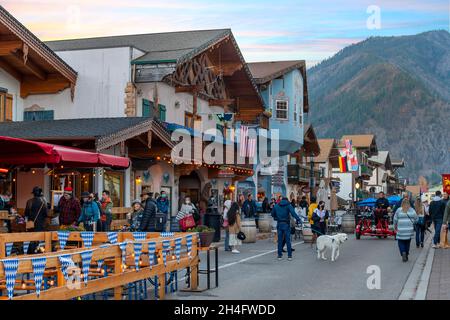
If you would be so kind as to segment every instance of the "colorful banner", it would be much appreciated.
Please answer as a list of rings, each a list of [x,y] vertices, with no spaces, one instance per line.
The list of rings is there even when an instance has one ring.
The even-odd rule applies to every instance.
[[[140,260],[140,258],[142,250],[142,245],[144,245],[140,242],[135,242],[134,245],[134,250],[135,266],[136,270],[139,270],[140,266],[139,264]]]
[[[340,171],[341,173],[345,173],[348,172],[347,159],[346,155],[345,157],[339,156],[339,165]]]
[[[174,236],[174,232],[161,232],[160,235],[160,237],[172,237]]]
[[[71,257],[71,255],[67,254],[66,255],[62,255],[58,257],[61,264],[61,270],[63,274],[65,279],[68,280],[68,275],[67,271],[69,267],[75,267],[75,263],[73,261]]]
[[[12,299],[14,294],[14,290],[17,273],[17,272],[19,261],[18,259],[10,259],[6,260],[3,260],[3,263],[6,281],[6,285],[8,297],[10,299]]]
[[[89,270],[92,258],[93,252],[93,250],[88,250],[90,251],[85,251],[80,253],[82,260],[82,269],[84,281],[85,285],[87,285],[88,280]]]
[[[112,244],[116,244],[118,240],[118,233],[116,232],[107,232],[107,236],[110,243]]]
[[[448,193],[449,195],[450,193],[450,174],[442,174],[443,187],[443,191]]]
[[[32,263],[36,293],[39,298],[40,295],[43,279],[47,258],[45,257],[40,257],[36,258],[32,258]]]
[[[94,237],[94,232],[84,231],[80,233],[81,237],[82,238],[84,247],[89,248],[93,247],[92,246],[93,241]]]
[[[121,248],[122,256],[122,264],[125,265],[126,263],[126,250],[127,242],[123,242],[119,244],[120,250]]]
[[[67,241],[69,237],[70,233],[69,231],[58,231],[57,233],[60,246],[60,247],[62,251],[65,247]]]
[[[193,238],[192,234],[186,236],[187,253],[190,259],[191,256],[192,246],[192,242]]]

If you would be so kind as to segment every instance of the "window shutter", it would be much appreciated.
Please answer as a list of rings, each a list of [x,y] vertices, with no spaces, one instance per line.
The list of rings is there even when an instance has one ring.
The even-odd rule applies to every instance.
[[[165,122],[166,120],[166,107],[163,105],[159,105],[159,115],[160,121],[161,121]]]
[[[13,96],[9,94],[6,94],[6,98],[5,113],[5,121],[13,121]]]
[[[143,99],[142,102],[142,116],[145,117],[150,117],[153,115],[153,111],[154,103],[151,101],[147,99]]]

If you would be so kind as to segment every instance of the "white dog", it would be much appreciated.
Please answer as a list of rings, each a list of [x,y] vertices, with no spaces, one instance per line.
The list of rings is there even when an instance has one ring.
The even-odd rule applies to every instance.
[[[323,235],[317,238],[316,244],[317,246],[317,259],[323,258],[321,259],[326,260],[325,253],[327,249],[331,249],[331,261],[335,261],[339,255],[339,249],[341,244],[348,239],[347,234],[343,233],[339,233],[331,236],[327,235]]]

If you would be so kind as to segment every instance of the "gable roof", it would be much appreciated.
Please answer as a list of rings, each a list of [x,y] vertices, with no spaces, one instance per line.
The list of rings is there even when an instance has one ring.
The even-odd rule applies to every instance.
[[[218,29],[214,30],[199,30],[157,33],[126,35],[63,40],[51,41],[45,43],[55,51],[64,51],[94,49],[125,47],[133,47],[146,53],[133,61],[137,63],[157,62],[171,60],[174,62],[179,62],[194,55],[196,51],[202,48],[206,48],[213,42],[231,33],[231,29]]]
[[[278,61],[258,62],[248,63],[248,66],[256,84],[264,84],[268,82],[292,71],[298,69],[302,75],[303,81],[303,108],[305,113],[309,112],[309,105],[308,92],[305,60],[292,60],[288,61]]]
[[[356,148],[370,148],[373,143],[375,143],[375,135],[371,134],[364,134],[360,135],[346,135],[342,136],[341,140],[341,144],[347,139],[352,140],[352,145]]]
[[[314,162],[318,162],[322,163],[327,162],[330,156],[333,146],[335,146],[335,140],[333,139],[318,139],[318,143],[320,148],[320,154],[316,157],[314,158]]]
[[[170,139],[170,135],[166,129],[159,123],[150,118],[142,117],[121,117],[119,118],[100,118],[78,119],[31,121],[7,122],[0,123],[0,136],[6,136],[31,140],[47,141],[52,140],[95,140],[97,145],[97,149],[104,149],[117,143],[117,141],[124,141],[138,134],[152,130],[169,146],[175,145]]]
[[[385,166],[386,169],[392,169],[392,163],[390,158],[389,151],[378,151],[378,154],[373,156],[368,159],[369,161],[377,163],[382,165]]]

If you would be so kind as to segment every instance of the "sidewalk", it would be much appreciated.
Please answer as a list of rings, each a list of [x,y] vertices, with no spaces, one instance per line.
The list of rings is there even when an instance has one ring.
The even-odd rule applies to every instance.
[[[430,277],[428,287],[426,300],[450,300],[450,249],[436,249],[434,254],[434,258]]]

